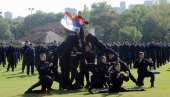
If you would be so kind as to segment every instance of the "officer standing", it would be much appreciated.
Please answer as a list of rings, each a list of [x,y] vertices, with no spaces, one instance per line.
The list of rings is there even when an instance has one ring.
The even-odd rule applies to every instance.
[[[65,41],[57,48],[52,51],[54,56],[57,55],[59,57],[61,69],[61,85],[60,89],[71,89],[71,84],[69,76],[69,72],[70,66],[69,61],[71,54],[71,50],[72,52],[73,47],[76,47],[77,50],[79,50],[81,45],[79,44],[80,40],[79,34],[80,32],[80,28],[75,28],[75,34],[69,35]]]
[[[80,28],[80,37],[82,45],[84,46],[84,27]],[[78,18],[82,19],[84,22],[84,24],[88,24],[89,22],[83,18],[83,14],[82,11],[79,11],[78,14]]]
[[[9,47],[8,46],[7,55],[7,62],[8,60],[7,73],[11,67],[12,68],[12,72],[14,72],[15,58],[15,54],[14,56],[15,52],[15,49],[13,45],[13,43],[12,41]]]
[[[32,45],[31,43],[28,48],[27,48],[25,52],[27,60],[26,59],[27,71],[27,75],[29,75],[30,73],[30,66],[31,68],[31,72],[32,76],[34,74],[34,70],[35,58],[35,50]]]
[[[28,41],[25,41],[25,43],[23,47],[22,48],[23,59],[22,66],[22,72],[23,74],[25,69],[26,63],[26,59],[27,61],[26,57],[25,52],[28,47]]]

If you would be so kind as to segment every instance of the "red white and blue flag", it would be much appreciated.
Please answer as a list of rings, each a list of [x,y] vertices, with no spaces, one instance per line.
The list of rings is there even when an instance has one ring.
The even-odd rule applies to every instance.
[[[79,27],[77,28],[82,28],[84,23],[83,19],[79,18],[71,13],[67,12],[65,12],[65,14],[63,18],[61,20],[61,24],[67,29],[71,31],[75,31],[75,27],[76,28]]]

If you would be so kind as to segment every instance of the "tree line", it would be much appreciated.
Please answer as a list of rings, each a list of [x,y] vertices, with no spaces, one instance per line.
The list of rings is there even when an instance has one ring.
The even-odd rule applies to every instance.
[[[157,5],[149,6],[141,5],[137,5],[131,9],[127,10],[121,14],[117,13],[115,8],[111,6],[111,5],[104,1],[97,3],[93,3],[90,10],[87,6],[83,11],[84,17],[85,19],[89,20],[90,24],[94,26],[96,30],[96,36],[100,39],[105,42],[119,41],[123,41],[127,39],[131,41],[151,41],[152,39],[166,41],[170,41],[170,4]],[[37,12],[37,13],[30,15],[26,17],[25,18],[23,22],[20,22],[14,19],[12,20],[7,20],[0,17],[0,40],[7,39],[19,39],[26,36],[30,29],[43,25],[47,23],[58,22],[59,24],[62,17],[63,17],[64,13],[49,13]],[[88,27],[90,26],[85,26]]]

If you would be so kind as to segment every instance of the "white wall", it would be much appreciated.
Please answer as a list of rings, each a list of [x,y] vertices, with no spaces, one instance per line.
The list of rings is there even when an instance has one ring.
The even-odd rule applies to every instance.
[[[45,41],[47,43],[53,42],[55,39],[57,42],[61,42],[65,39],[63,38],[59,35],[54,32],[50,31],[45,33],[47,33],[47,35]]]

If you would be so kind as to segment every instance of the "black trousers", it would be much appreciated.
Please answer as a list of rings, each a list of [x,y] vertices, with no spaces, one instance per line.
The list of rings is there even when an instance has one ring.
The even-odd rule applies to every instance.
[[[31,69],[31,74],[35,74],[34,73],[34,62],[31,61],[27,63],[27,75],[29,75],[30,73],[30,67]]]
[[[71,78],[69,79],[71,79],[71,83],[73,83],[73,81],[78,79],[78,73],[77,69],[79,64],[75,62],[73,63],[71,63],[70,70],[71,74]],[[77,82],[77,81],[76,80],[76,82]]]
[[[137,81],[130,71],[129,72],[129,78],[135,83],[137,83]]]
[[[137,82],[138,80],[138,85],[141,86],[145,84],[143,82],[145,77],[151,77],[151,78],[150,82],[153,83],[154,83],[155,77],[153,73],[148,71],[149,72],[143,73],[138,73],[138,77]]]
[[[80,69],[81,83],[83,86],[84,82],[84,76],[86,79],[87,84],[89,84],[90,81],[89,78],[90,80],[89,75],[89,71],[91,71],[93,75],[97,75],[97,70],[95,64],[80,64]]]
[[[49,88],[50,90],[53,82],[51,77],[49,76],[44,76],[42,77],[41,77],[39,81],[29,88],[29,93],[42,93],[46,91],[46,88],[48,90]],[[34,91],[32,90],[34,89],[39,86],[42,86],[41,90],[36,91],[38,90]]]
[[[70,71],[69,57],[65,56],[60,58],[61,72],[61,77],[60,88],[66,89],[67,88],[71,86],[70,78],[69,77],[69,71],[70,73],[69,69]]]
[[[6,55],[3,55],[2,58],[2,62],[4,68],[6,64]]]
[[[7,71],[8,72],[11,67],[13,72],[14,70],[14,66],[15,62],[14,64],[14,58],[12,57],[10,58],[8,58],[8,62]]]
[[[52,59],[53,66],[51,68],[52,72],[53,72],[55,77],[57,77],[59,73],[58,72],[58,57],[55,56],[53,60]]]
[[[25,55],[23,55],[23,59],[22,66],[22,72],[24,72],[26,64],[26,60]]]

